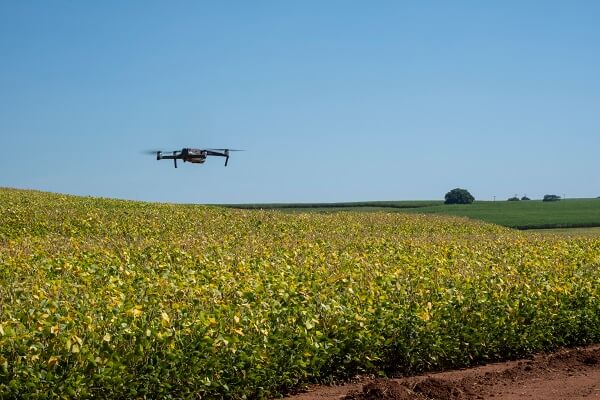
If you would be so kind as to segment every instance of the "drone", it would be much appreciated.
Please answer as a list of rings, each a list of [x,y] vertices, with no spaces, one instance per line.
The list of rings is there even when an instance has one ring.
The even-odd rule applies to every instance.
[[[237,151],[242,151],[244,150],[228,149],[206,149],[184,148],[183,149],[170,152],[154,151],[146,152],[149,154],[156,154],[156,160],[171,159],[174,161],[174,167],[177,168],[177,159],[183,160],[183,162],[188,162],[200,164],[205,163],[208,156],[216,156],[225,157],[225,162],[224,166],[227,166],[230,155],[230,152]]]

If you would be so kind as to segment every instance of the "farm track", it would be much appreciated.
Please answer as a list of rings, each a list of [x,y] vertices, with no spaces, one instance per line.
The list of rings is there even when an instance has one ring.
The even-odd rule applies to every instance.
[[[395,379],[383,379],[361,378],[358,382],[341,386],[312,386],[304,393],[288,397],[287,400],[322,400],[333,399],[356,400],[386,399],[393,400],[458,400],[487,399],[502,400],[525,399],[541,400],[576,399],[600,399],[600,344],[582,348],[563,349],[553,353],[541,354],[521,360],[490,364],[472,368],[420,375]]]

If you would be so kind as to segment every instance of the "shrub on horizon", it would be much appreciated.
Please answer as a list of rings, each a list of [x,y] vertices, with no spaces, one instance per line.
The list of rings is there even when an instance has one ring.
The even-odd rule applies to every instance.
[[[445,198],[445,204],[472,204],[475,199],[466,189],[456,188],[446,193]]]
[[[544,202],[557,201],[561,200],[561,197],[557,195],[551,194],[546,194],[545,196],[544,194],[543,200]]]

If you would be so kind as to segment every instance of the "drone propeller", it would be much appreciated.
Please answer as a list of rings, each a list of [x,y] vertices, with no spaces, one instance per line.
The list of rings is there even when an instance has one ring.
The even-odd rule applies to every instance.
[[[145,150],[140,152],[143,154],[151,155],[155,155],[158,153],[167,153],[176,154],[181,153],[181,150],[168,151],[158,150]]]
[[[207,149],[205,150],[222,151],[244,151],[246,150],[234,149],[218,148],[220,149],[213,148],[209,148],[211,149]]]

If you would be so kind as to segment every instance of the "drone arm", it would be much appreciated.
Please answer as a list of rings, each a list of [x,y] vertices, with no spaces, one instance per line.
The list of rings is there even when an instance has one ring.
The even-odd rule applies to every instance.
[[[179,155],[177,151],[175,151],[171,154],[173,155],[163,155],[162,152],[158,152],[157,155],[157,160],[166,159],[172,159],[174,162],[174,167],[177,168],[177,159],[183,159],[183,158],[179,152]]]
[[[210,150],[206,150],[206,154],[209,156],[221,156],[226,157],[227,155],[227,154],[223,152]]]

